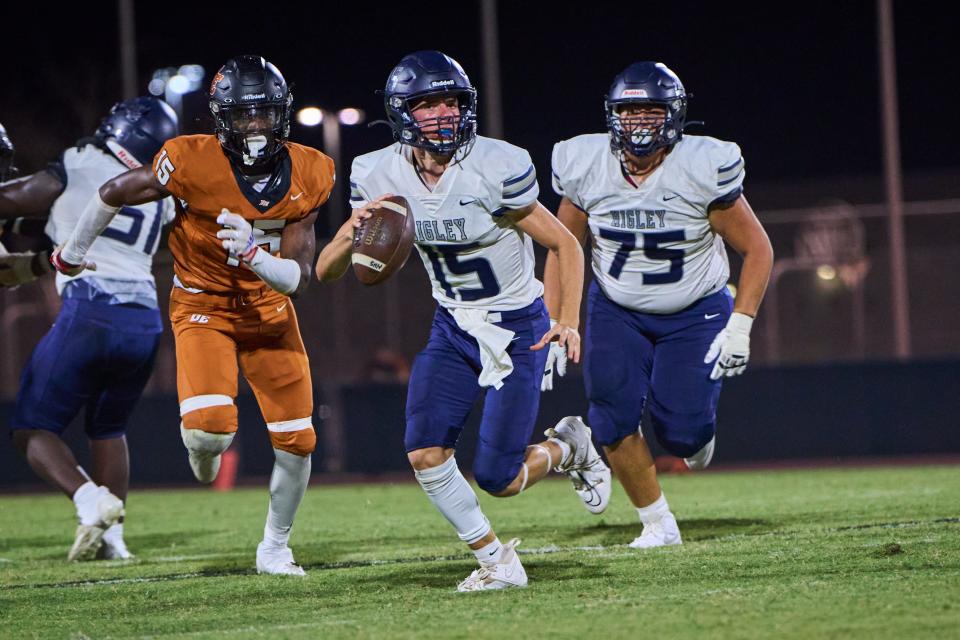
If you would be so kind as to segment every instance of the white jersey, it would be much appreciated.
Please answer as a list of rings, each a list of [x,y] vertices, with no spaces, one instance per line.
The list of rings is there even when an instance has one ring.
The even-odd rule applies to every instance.
[[[156,289],[151,269],[153,256],[159,244],[161,227],[173,219],[174,207],[171,199],[167,198],[160,201],[122,208],[101,235],[92,244],[86,257],[97,265],[96,271],[86,270],[73,277],[58,273],[56,281],[58,292],[62,292],[66,283],[76,279],[97,279],[98,288],[107,292],[117,288],[109,283],[116,281],[127,283],[144,282]],[[65,189],[52,206],[45,231],[55,244],[60,245],[66,242],[88,203],[101,185],[129,169],[107,152],[92,144],[78,148],[70,148],[63,153],[60,167],[56,172],[65,184]]]
[[[592,265],[595,277],[606,296],[623,307],[641,312],[663,314],[676,312],[725,286],[730,275],[724,241],[712,231],[707,217],[709,206],[715,202],[729,202],[740,196],[745,175],[743,159],[738,145],[709,137],[685,135],[666,156],[662,164],[636,187],[625,177],[619,159],[611,152],[608,134],[588,134],[557,143],[552,151],[553,188],[587,214],[592,238]]]
[[[415,219],[417,248],[432,283],[434,298],[445,308],[467,308],[494,311],[515,310],[529,305],[543,294],[543,284],[535,278],[532,240],[502,217],[508,211],[522,208],[536,202],[539,192],[535,171],[528,153],[522,149],[499,140],[478,136],[471,151],[464,160],[447,168],[432,191],[423,184],[414,167],[410,147],[397,144],[357,157],[351,167],[351,206],[355,208],[386,193],[404,196],[409,203]]]

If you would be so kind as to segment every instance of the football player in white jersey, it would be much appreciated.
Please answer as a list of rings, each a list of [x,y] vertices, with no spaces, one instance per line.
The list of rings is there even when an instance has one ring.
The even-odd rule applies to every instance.
[[[582,288],[583,254],[577,242],[537,200],[539,190],[528,152],[505,142],[476,135],[476,92],[458,62],[438,51],[420,51],[404,57],[388,76],[384,103],[396,144],[354,159],[351,174],[352,215],[317,260],[317,275],[322,281],[339,277],[350,264],[354,230],[386,194],[405,196],[416,224],[416,246],[431,281],[438,305],[428,343],[414,362],[408,389],[405,441],[408,458],[425,493],[476,556],[481,566],[459,584],[458,591],[470,591],[526,586],[527,578],[515,550],[517,539],[502,545],[479,507],[478,498],[457,467],[453,449],[477,396],[485,397],[478,448],[472,469],[478,485],[490,494],[503,497],[516,495],[548,474],[553,466],[565,471],[604,465],[590,442],[589,430],[578,420],[566,419],[548,432],[548,440],[529,446],[538,411],[540,386],[549,346],[554,339],[572,360],[579,361],[579,308]],[[561,282],[556,294],[556,322],[552,327],[542,299],[543,286],[534,276],[533,240],[545,246],[555,258]]]
[[[738,145],[709,137],[683,135],[688,97],[678,77],[661,62],[633,63],[615,78],[606,99],[607,134],[586,134],[556,144],[552,155],[553,187],[562,198],[558,219],[583,243],[590,231],[594,279],[589,289],[584,370],[592,431],[638,512],[644,529],[629,546],[643,548],[682,543],[678,526],[657,481],[653,460],[639,427],[646,404],[658,442],[694,470],[706,467],[713,456],[717,405],[722,378],[742,374],[749,356],[749,334],[769,278],[774,255],[766,234],[743,195],[744,163]],[[548,256],[545,273],[546,301],[552,313],[559,311],[560,271],[554,257]],[[729,270],[724,240],[744,257],[735,301],[726,288]]]
[[[56,284],[63,303],[54,325],[36,347],[23,373],[10,425],[13,442],[37,474],[63,491],[75,504],[80,525],[67,559],[131,558],[123,538],[123,509],[129,482],[129,459],[125,433],[126,423],[151,374],[162,327],[151,268],[163,224],[173,218],[173,204],[169,200],[124,208],[90,249],[88,270],[75,277],[58,274]],[[133,167],[149,164],[165,140],[178,134],[178,118],[170,106],[155,97],[140,97],[116,104],[93,137],[82,139],[41,172],[0,185],[0,218],[8,219],[23,216],[41,217],[49,211],[45,232],[57,245],[67,240],[87,202],[102,184]],[[91,474],[82,469],[60,436],[81,409],[86,411],[85,428],[91,447]]]

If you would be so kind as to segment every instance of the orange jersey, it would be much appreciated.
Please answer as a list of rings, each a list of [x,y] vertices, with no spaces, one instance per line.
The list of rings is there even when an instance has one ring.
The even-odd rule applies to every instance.
[[[258,192],[233,166],[214,135],[188,135],[169,139],[154,159],[154,170],[160,183],[177,199],[177,214],[169,239],[176,276],[184,286],[211,292],[248,292],[264,287],[263,281],[224,249],[216,235],[222,227],[215,221],[224,209],[240,215],[250,222],[261,248],[279,256],[281,231],[288,221],[299,221],[328,200],[334,181],[334,163],[329,157],[312,148],[288,142],[273,176],[262,192]]]

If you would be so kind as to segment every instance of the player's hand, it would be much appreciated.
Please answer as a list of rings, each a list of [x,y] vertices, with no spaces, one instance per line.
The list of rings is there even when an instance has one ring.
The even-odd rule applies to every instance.
[[[535,351],[540,350],[550,345],[550,343],[556,341],[558,345],[565,353],[568,358],[578,364],[580,357],[580,336],[577,330],[571,326],[563,323],[557,322],[551,328],[536,344],[531,346],[530,349]]]
[[[380,207],[380,202],[385,199],[393,196],[395,194],[386,193],[371,201],[365,203],[360,207],[352,211],[351,217],[351,221],[354,232],[361,227],[365,220],[371,217],[373,211]]]
[[[241,216],[224,208],[216,221],[226,228],[217,232],[217,236],[221,241],[222,247],[239,258],[248,264],[253,258],[258,250],[252,227],[248,221]]]
[[[710,379],[716,380],[722,377],[732,377],[743,373],[749,360],[750,348],[750,334],[753,318],[747,315],[735,312],[731,316],[725,328],[719,332],[710,347],[704,359],[705,365],[716,359],[714,367],[710,375]]]
[[[554,371],[559,378],[565,376],[568,358],[566,350],[558,341],[549,342],[549,350],[547,359],[541,384],[541,391],[553,390],[553,385]],[[551,327],[556,326],[556,321],[551,319]]]
[[[66,262],[60,257],[61,247],[57,247],[51,254],[49,259],[50,263],[55,270],[69,276],[75,276],[86,270],[96,271],[96,264],[92,261],[82,259],[79,264],[74,264]]]

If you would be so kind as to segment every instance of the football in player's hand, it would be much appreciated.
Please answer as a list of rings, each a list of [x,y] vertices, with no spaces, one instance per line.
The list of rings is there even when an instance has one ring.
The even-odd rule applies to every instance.
[[[379,202],[380,204],[355,232],[352,262],[355,275],[364,285],[374,285],[383,281],[404,265],[409,257],[414,242],[414,219],[406,199],[401,196],[391,196]]]

